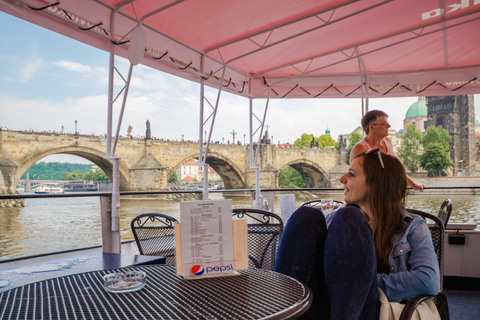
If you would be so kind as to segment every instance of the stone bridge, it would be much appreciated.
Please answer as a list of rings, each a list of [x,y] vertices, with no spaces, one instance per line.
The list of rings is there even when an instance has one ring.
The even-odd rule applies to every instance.
[[[52,133],[41,133],[0,130],[0,193],[14,193],[17,180],[36,162],[47,156],[59,154],[68,154],[85,158],[99,166],[111,179],[112,176],[112,162],[106,158],[106,136],[71,135]],[[169,177],[186,161],[198,158],[198,143],[172,141],[119,138],[115,156],[120,158],[120,191],[148,191],[165,189]],[[278,173],[289,165],[301,173],[308,187],[338,187],[340,175],[346,172],[345,151],[316,149],[280,148],[270,144],[261,144],[257,164],[260,169],[260,188],[278,188]],[[210,144],[207,162],[223,179],[225,188],[232,189],[255,188],[255,169],[249,168],[249,146],[222,144]]]

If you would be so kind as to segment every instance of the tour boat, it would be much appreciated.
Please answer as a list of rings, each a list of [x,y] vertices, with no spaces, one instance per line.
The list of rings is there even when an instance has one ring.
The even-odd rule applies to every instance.
[[[249,110],[250,132],[248,139],[250,147],[257,143],[258,148],[250,148],[250,167],[255,177],[250,184],[255,186],[255,208],[261,208],[260,171],[257,164],[270,99],[285,99],[356,98],[361,100],[361,114],[368,110],[369,98],[464,95],[480,93],[480,1],[396,0],[327,0],[323,1],[257,0],[232,1],[212,0],[207,2],[178,0],[164,1],[134,0],[67,0],[46,2],[34,0],[0,0],[0,11],[109,52],[108,117],[107,121],[106,152],[101,164],[112,171],[113,190],[102,206],[103,246],[108,252],[119,253],[121,244],[118,228],[120,201],[119,160],[115,155],[119,130],[115,135],[112,124],[114,103],[117,98],[115,90],[115,57],[120,56],[130,60],[129,76],[122,77],[125,82],[123,102],[118,120],[120,129],[124,108],[128,109],[127,96],[134,65],[142,64],[199,83],[199,164],[206,166],[212,133],[222,91],[243,97]],[[445,258],[459,271],[452,276],[466,279],[465,284],[477,283],[480,279],[479,256],[480,240],[478,228],[472,230],[453,230],[452,235],[465,233],[464,244],[453,243]],[[218,89],[217,100],[211,103],[204,90],[206,85]],[[253,101],[265,102],[263,117],[254,114]],[[7,162],[8,170],[26,169],[25,163],[15,164]],[[208,199],[208,178],[203,180],[202,199]],[[204,102],[212,107],[212,114],[204,119]],[[302,122],[301,103],[295,106],[300,127]],[[17,199],[15,195],[0,195],[0,199]],[[459,310],[467,320],[470,311]],[[254,128],[254,118],[260,122],[260,127]],[[468,301],[470,295],[462,295],[462,301]],[[78,156],[79,150],[68,151]],[[466,308],[460,303],[452,307]]]
[[[57,185],[53,185],[45,184],[47,185],[42,185],[32,190],[36,194],[60,194],[64,193],[64,189]]]

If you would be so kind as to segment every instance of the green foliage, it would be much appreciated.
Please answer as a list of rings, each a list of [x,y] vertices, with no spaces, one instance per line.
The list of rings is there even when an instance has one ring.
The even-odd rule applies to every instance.
[[[347,163],[349,164],[350,155],[351,151],[355,145],[357,143],[363,139],[363,138],[361,134],[357,132],[353,132],[350,137],[350,141],[348,146],[347,149]]]
[[[176,172],[174,172],[170,177],[168,180],[168,183],[178,183],[178,178]]]
[[[433,176],[437,176],[445,169],[454,165],[450,159],[449,148],[448,142],[451,140],[451,137],[445,129],[439,130],[433,126],[429,126],[422,140],[422,142],[425,151],[421,157],[421,166],[428,171],[429,175]]]
[[[293,185],[301,188],[305,188],[307,186],[306,185],[305,181],[301,175],[298,171],[291,167],[287,167],[280,172],[279,175],[278,180],[279,178],[279,184],[280,188],[282,188],[286,186]]]
[[[312,140],[314,137],[314,135],[312,134],[307,134],[305,133],[301,135],[301,138],[297,139],[294,143],[293,145],[299,147],[310,147],[311,145]]]
[[[89,172],[94,165],[92,164],[82,164],[66,163],[52,162],[50,163],[40,162],[31,166],[29,170],[29,178],[33,180],[63,180],[63,174],[66,172],[71,173],[77,170],[81,172]],[[27,174],[26,172],[22,175],[21,179],[26,179]]]
[[[451,137],[445,129],[442,129],[440,132],[435,126],[431,126],[429,127],[428,127],[424,136],[422,140],[422,145],[423,143],[424,147],[428,146],[430,143],[440,143],[444,149],[448,152],[449,148],[449,144],[448,144],[451,139]]]
[[[319,148],[332,147],[336,148],[338,145],[331,137],[331,136],[324,134],[325,135],[321,135],[316,141],[318,141]]]
[[[331,147],[338,148],[338,143],[337,143],[328,135],[324,134],[317,138],[315,138],[313,134],[311,134],[303,133],[300,138],[295,141],[293,145],[302,148],[302,147],[306,147],[308,148],[312,147],[312,140],[314,140],[315,145],[313,146],[317,146],[320,148]]]
[[[402,160],[405,166],[410,172],[415,173],[417,172],[420,166],[421,155],[421,147],[422,135],[421,131],[417,129],[415,124],[411,124],[407,126],[406,133],[402,137],[402,143],[398,151],[398,155]]]
[[[84,174],[83,175],[81,180],[97,181],[101,181],[105,182],[110,181],[110,179],[103,170],[98,169],[95,172],[91,171]]]
[[[450,159],[448,152],[445,152],[444,146],[440,143],[436,142],[432,142],[426,146],[425,151],[421,158],[421,163],[422,167],[426,169],[431,176],[436,176],[440,175],[441,171],[453,165]]]
[[[71,173],[67,172],[64,172],[62,176],[62,180],[82,180],[82,176],[83,176],[82,172],[79,170],[75,170],[75,171]]]
[[[33,165],[29,170],[29,178],[32,180],[80,180],[103,181],[110,181],[110,178],[101,170],[97,170],[93,172],[90,170],[96,165],[92,164],[85,164],[63,163],[56,162],[52,163],[39,162]],[[26,172],[22,175],[21,179],[26,179]]]

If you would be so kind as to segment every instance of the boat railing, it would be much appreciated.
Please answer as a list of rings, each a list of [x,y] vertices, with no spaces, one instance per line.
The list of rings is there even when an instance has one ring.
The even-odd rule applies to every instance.
[[[5,200],[29,199],[34,198],[40,199],[43,198],[57,198],[80,197],[100,197],[100,210],[102,230],[102,241],[103,251],[115,253],[120,244],[115,238],[120,238],[113,233],[116,231],[111,231],[111,212],[112,192],[77,192],[75,193],[53,194],[8,194],[0,195],[0,201]],[[290,192],[300,193],[324,193],[326,192],[339,193],[343,192],[343,188],[284,188],[280,189],[272,188],[265,188],[260,191],[262,196],[266,196],[270,194]],[[120,196],[170,195],[179,194],[195,194],[195,199],[201,200],[202,196],[202,190],[163,190],[159,191],[121,191]],[[212,190],[208,193],[239,194],[250,194],[253,200],[255,196],[256,189],[223,189],[219,190]],[[439,187],[425,187],[426,190],[455,190],[466,189],[475,190],[480,188],[480,186],[443,186]]]

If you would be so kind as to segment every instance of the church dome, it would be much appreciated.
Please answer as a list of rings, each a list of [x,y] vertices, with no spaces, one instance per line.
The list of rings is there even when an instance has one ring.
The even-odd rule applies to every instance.
[[[427,116],[428,112],[428,109],[426,105],[426,99],[420,99],[411,105],[407,111],[405,119],[415,118],[421,116]]]

